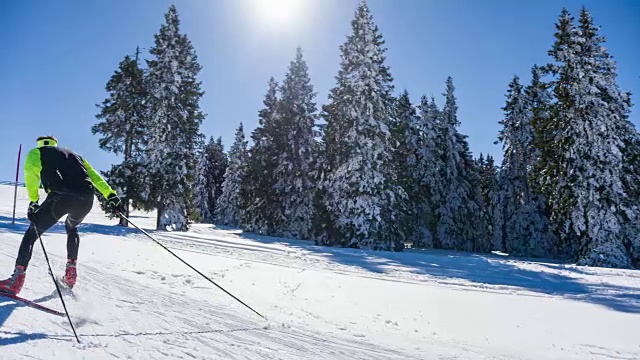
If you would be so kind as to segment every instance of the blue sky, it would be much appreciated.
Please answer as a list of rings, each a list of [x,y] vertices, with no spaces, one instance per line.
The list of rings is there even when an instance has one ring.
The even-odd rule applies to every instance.
[[[501,146],[495,144],[507,85],[515,73],[528,83],[530,66],[548,62],[547,52],[553,43],[554,23],[563,5],[576,17],[582,4],[589,9],[608,40],[608,47],[618,63],[620,86],[634,94],[633,101],[640,104],[640,1],[560,0],[515,1],[503,0],[369,0],[369,5],[386,41],[388,59],[397,93],[406,88],[415,103],[424,94],[436,96],[440,104],[446,76],[452,76],[457,90],[461,131],[468,135],[473,154],[490,153],[501,159]],[[96,121],[97,105],[106,97],[104,86],[125,54],[134,54],[136,46],[150,48],[171,0],[59,1],[32,0],[28,1],[0,1],[0,127],[6,136],[0,143],[0,180],[13,180],[19,143],[28,149],[34,146],[36,137],[43,134],[55,134],[62,144],[85,156],[97,169],[107,170],[118,158],[99,149],[97,136],[91,135],[90,128]],[[357,0],[301,0],[290,19],[278,22],[264,12],[259,14],[249,8],[252,0],[219,0],[197,1],[175,0],[184,32],[188,33],[203,67],[200,77],[205,92],[201,105],[207,116],[201,130],[208,136],[221,136],[228,150],[239,122],[244,122],[247,136],[255,127],[269,77],[282,78],[299,45],[303,48],[320,104],[325,103],[339,66],[339,48],[348,33]],[[640,127],[640,111],[636,107],[630,117]]]

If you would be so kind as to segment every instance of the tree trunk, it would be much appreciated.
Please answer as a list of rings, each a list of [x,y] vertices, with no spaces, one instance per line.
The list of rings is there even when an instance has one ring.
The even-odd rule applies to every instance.
[[[126,199],[124,205],[124,211],[125,217],[129,218],[130,214],[130,207],[128,199]],[[126,227],[128,227],[128,221],[124,220],[121,216],[120,219],[119,226]]]
[[[158,230],[167,230],[160,226],[160,222],[162,214],[164,210],[164,205],[160,203],[158,203],[156,207],[157,209],[156,228]]]

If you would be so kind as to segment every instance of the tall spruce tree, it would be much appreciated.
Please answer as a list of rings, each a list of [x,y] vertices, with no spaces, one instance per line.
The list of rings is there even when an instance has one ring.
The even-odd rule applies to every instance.
[[[465,136],[456,131],[460,123],[457,117],[457,105],[455,95],[455,89],[452,78],[446,80],[445,104],[440,114],[437,126],[437,152],[443,163],[434,191],[437,197],[437,201],[434,205],[437,210],[437,237],[434,245],[439,248],[469,251],[478,251],[487,249],[486,225],[482,220],[482,211],[481,196],[474,165]]]
[[[403,227],[408,241],[412,242],[414,246],[423,246],[426,237],[425,214],[426,208],[424,188],[422,184],[425,175],[422,155],[422,124],[417,112],[410,99],[408,91],[404,90],[396,102],[396,113],[392,120],[391,133],[395,148],[393,161],[398,182],[407,195],[407,202],[406,211],[398,220]]]
[[[148,78],[150,118],[148,129],[150,134],[148,147],[146,153],[146,170],[148,177],[144,194],[147,199],[154,202],[158,211],[157,228],[162,229],[170,228],[183,231],[188,229],[188,212],[192,206],[197,154],[197,149],[202,146],[203,136],[199,130],[205,115],[200,110],[199,102],[202,95],[201,83],[196,79],[201,67],[198,63],[194,47],[186,35],[180,33],[180,24],[176,8],[172,4],[165,16],[165,22],[155,36],[155,45],[150,51],[154,59],[147,61],[149,71]]]
[[[215,214],[215,209],[222,194],[224,182],[229,163],[228,155],[225,152],[221,137],[218,137],[214,143],[210,140],[211,145],[207,147],[208,152],[208,157],[210,160],[210,175],[209,177],[211,186],[210,206],[209,210],[212,216]]]
[[[499,134],[498,139],[503,143],[504,155],[499,179],[496,211],[501,212],[496,216],[493,243],[499,245],[499,249],[518,256],[546,257],[553,253],[553,239],[550,233],[547,219],[542,212],[544,206],[533,194],[529,183],[530,172],[536,160],[534,155],[533,146],[534,132],[531,124],[532,116],[531,105],[516,75],[508,86],[506,105],[503,109],[505,116],[500,123],[503,127]]]
[[[580,26],[576,28],[568,11],[563,9],[556,27],[556,41],[549,54],[555,61],[547,67],[556,78],[552,83],[557,102],[552,110],[554,142],[547,146],[556,146],[556,156],[549,161],[544,182],[552,196],[548,198],[551,208],[551,220],[565,254],[578,259],[579,264],[612,267],[630,267],[635,260],[633,248],[637,241],[637,230],[628,230],[629,219],[637,219],[637,211],[627,203],[625,191],[625,141],[632,132],[628,122],[629,104],[626,94],[621,91],[616,81],[615,63],[603,46],[604,38],[599,35],[590,14],[583,7],[580,17]]]
[[[533,138],[531,144],[531,160],[533,164],[531,169],[535,175],[539,166],[543,161],[543,155],[541,151],[547,143],[552,142],[554,138],[550,138],[551,132],[546,129],[547,126],[553,126],[553,122],[551,118],[551,113],[553,97],[549,90],[550,84],[541,80],[545,72],[544,68],[534,65],[531,70],[531,81],[524,91],[526,97],[530,119],[530,123],[533,133]],[[537,190],[539,187],[534,176],[532,184]]]
[[[324,117],[327,123],[325,137],[327,160],[329,170],[324,186],[326,207],[332,218],[333,227],[339,232],[322,242],[331,245],[389,250],[401,250],[404,246],[404,235],[398,220],[403,210],[399,208],[407,196],[398,184],[392,161],[393,148],[389,138],[393,103],[392,94],[392,77],[385,63],[384,41],[364,1],[358,5],[352,24],[352,33],[341,47],[341,68],[336,78],[337,86],[330,90],[329,103],[324,108]]]
[[[242,205],[240,195],[242,180],[245,176],[246,172],[248,156],[248,143],[245,139],[243,125],[241,122],[236,131],[234,142],[229,152],[229,163],[222,186],[222,193],[217,202],[215,213],[215,219],[218,224],[237,227],[241,222],[241,211]]]
[[[135,207],[145,208],[141,203],[139,181],[142,176],[141,168],[142,158],[147,142],[147,136],[145,128],[147,119],[147,109],[145,102],[147,91],[144,80],[144,72],[138,65],[137,57],[134,59],[127,55],[119,65],[118,69],[107,82],[106,89],[109,95],[101,104],[97,105],[100,110],[96,117],[100,122],[92,126],[91,130],[92,134],[100,134],[99,144],[100,148],[118,155],[123,154],[123,162],[115,165],[105,173],[106,179],[115,189],[121,197],[125,205],[124,215],[129,217],[129,207],[130,203]],[[121,218],[120,225],[127,226],[127,222]]]
[[[278,135],[277,145],[278,151],[274,176],[277,180],[275,188],[284,221],[279,231],[281,236],[308,239],[310,235],[313,212],[313,191],[315,187],[312,177],[312,162],[315,148],[314,129],[317,109],[314,100],[316,95],[310,82],[307,65],[303,57],[302,48],[297,48],[295,59],[290,64],[288,71],[280,88],[281,97],[278,105],[279,121],[274,123],[277,127],[273,133]]]
[[[462,149],[461,158],[464,159],[465,179],[469,186],[469,193],[470,201],[467,203],[466,210],[470,215],[469,219],[469,226],[472,239],[472,246],[471,251],[478,252],[488,252],[491,248],[491,240],[488,235],[489,225],[484,215],[488,207],[483,198],[481,184],[481,173],[473,156],[467,139],[468,135],[459,134],[458,137]]]
[[[487,155],[486,160],[482,152],[476,162],[476,168],[478,169],[480,190],[484,207],[482,214],[484,221],[487,225],[487,239],[493,239],[495,223],[494,218],[494,213],[497,207],[495,200],[495,195],[498,190],[498,169],[495,163],[494,159],[491,155]],[[493,245],[489,247],[496,249]],[[502,250],[500,247],[498,250]]]
[[[252,133],[253,146],[249,151],[249,156],[246,173],[242,181],[241,194],[243,214],[242,225],[245,230],[268,235],[274,235],[285,221],[279,208],[278,195],[274,192],[277,179],[273,176],[277,163],[277,158],[281,151],[278,147],[283,145],[277,132],[280,117],[278,109],[279,104],[278,95],[278,84],[274,78],[270,78],[267,93],[263,102],[265,107],[259,111],[259,125]]]
[[[443,168],[443,163],[438,150],[437,143],[439,138],[438,129],[440,118],[440,112],[433,96],[429,98],[424,94],[418,107],[419,113],[420,125],[419,123],[420,135],[418,142],[418,162],[415,168],[419,191],[419,202],[418,209],[422,227],[419,231],[421,238],[416,245],[419,247],[433,247],[435,235],[437,231],[437,210],[434,205],[438,203],[440,194],[436,193],[440,176],[440,172]]]
[[[533,159],[533,164],[530,175],[530,184],[532,192],[536,196],[540,197],[541,201],[546,204],[546,200],[550,193],[548,184],[543,183],[549,178],[545,175],[545,168],[550,160],[556,156],[555,149],[551,144],[555,141],[554,128],[555,124],[555,120],[552,116],[553,100],[553,94],[549,91],[551,84],[543,81],[542,78],[546,72],[545,68],[534,65],[531,70],[531,83],[526,87],[525,92],[528,103],[531,118],[530,121],[533,132],[533,138],[530,155]],[[548,207],[545,212],[548,217],[549,212]]]
[[[572,200],[570,192],[571,184],[564,167],[570,139],[563,128],[569,120],[571,103],[569,92],[569,87],[575,80],[568,69],[575,68],[575,55],[577,51],[577,31],[574,25],[574,19],[570,14],[564,7],[556,25],[555,42],[549,54],[557,63],[544,66],[545,74],[556,76],[549,84],[556,102],[549,108],[549,115],[536,125],[538,150],[540,155],[540,166],[536,168],[536,182],[539,187],[539,191],[547,200],[547,209],[552,228],[556,239],[556,246],[559,257],[564,258],[574,257],[578,250],[577,239],[573,232],[568,213]]]
[[[314,191],[313,204],[313,214],[311,226],[311,239],[318,244],[325,244],[329,243],[329,239],[335,239],[339,237],[339,234],[333,223],[332,218],[325,202],[327,192],[325,187],[326,183],[325,179],[329,172],[324,131],[324,124],[319,126],[321,138],[316,144],[312,166],[312,178],[316,187]]]
[[[197,219],[201,222],[213,221],[213,217],[210,211],[210,205],[209,201],[210,195],[210,180],[208,176],[210,172],[209,165],[209,160],[207,154],[206,147],[199,151],[198,160],[196,168],[196,179],[194,187],[194,205]]]
[[[638,194],[640,189],[640,177],[638,177],[638,133],[629,118],[631,104],[629,93],[621,90],[617,82],[617,71],[615,62],[604,45],[606,39],[599,34],[599,27],[595,26],[591,13],[584,7],[580,11],[579,28],[580,36],[578,41],[581,51],[580,61],[594,73],[585,86],[589,94],[593,95],[593,89],[587,86],[595,86],[597,90],[595,99],[591,99],[589,110],[600,117],[594,129],[602,131],[598,126],[602,123],[608,123],[611,129],[615,129],[614,135],[604,132],[605,138],[601,139],[602,159],[608,156],[607,151],[618,154],[608,146],[616,141],[622,160],[620,170],[620,179],[611,180],[607,175],[606,165],[599,163],[602,172],[601,176],[611,183],[621,185],[622,189],[616,189],[617,195],[602,196],[600,208],[606,207],[612,198],[618,197],[621,201],[615,210],[608,209],[615,213],[618,218],[620,229],[613,227],[607,218],[601,221],[619,231],[619,236],[613,236],[613,242],[594,235],[607,230],[593,228],[604,226],[589,224],[590,220],[585,221],[585,228],[592,226],[590,239],[583,239],[580,262],[589,265],[607,264],[614,261],[618,267],[632,265],[640,263],[640,198],[632,196]],[[611,255],[612,260],[602,260],[602,253],[608,254],[614,251],[608,249],[618,249],[625,257],[624,261],[615,261],[616,253]],[[629,173],[628,168],[635,168],[633,172]],[[628,181],[629,177],[636,180]]]
[[[197,171],[198,176],[196,181],[195,200],[197,213],[201,221],[215,222],[215,209],[219,199],[222,194],[222,185],[224,181],[228,163],[228,159],[225,153],[221,136],[215,140],[211,137],[208,144],[203,149],[198,162]]]

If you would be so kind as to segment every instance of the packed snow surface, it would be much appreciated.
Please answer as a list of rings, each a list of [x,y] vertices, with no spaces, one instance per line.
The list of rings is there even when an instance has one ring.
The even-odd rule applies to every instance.
[[[500,254],[484,255],[438,251],[375,252],[314,246],[311,242],[267,237],[196,223],[188,233],[154,231],[155,214],[135,213],[130,218],[171,250],[263,315],[269,320],[264,320],[231,298],[134,228],[123,229],[101,212],[97,204],[82,226],[77,284],[72,294],[65,293],[65,301],[82,343],[77,345],[66,318],[57,317],[0,297],[0,359],[412,359],[640,359],[640,273],[636,271],[580,267],[550,262],[515,260]],[[21,238],[28,225],[26,189],[18,188],[17,223],[12,224],[13,187],[2,185],[0,189],[0,276],[10,276]],[[62,311],[40,245],[36,244],[21,296]],[[66,259],[66,236],[61,222],[42,237],[55,273],[61,276]]]

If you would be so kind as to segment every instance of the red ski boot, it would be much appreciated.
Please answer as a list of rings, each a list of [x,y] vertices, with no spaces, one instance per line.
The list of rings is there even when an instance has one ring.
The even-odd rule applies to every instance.
[[[66,266],[65,274],[62,279],[63,283],[70,288],[73,288],[76,282],[77,273],[76,270],[76,260],[68,260]]]
[[[10,294],[17,295],[21,290],[24,284],[26,275],[25,268],[24,266],[16,266],[13,275],[9,278],[0,282],[0,292],[8,293]]]

